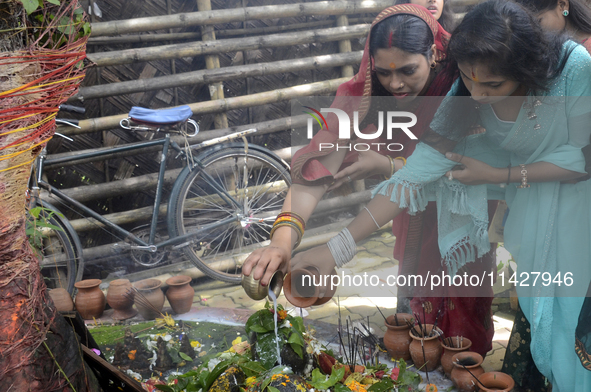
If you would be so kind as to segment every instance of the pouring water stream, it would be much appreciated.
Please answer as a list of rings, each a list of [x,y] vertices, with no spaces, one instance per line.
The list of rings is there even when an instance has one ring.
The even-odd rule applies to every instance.
[[[278,364],[282,366],[282,362],[281,360],[279,344],[278,331],[278,321],[277,304],[277,300],[276,296],[273,291],[269,288],[268,293],[269,293],[269,297],[273,300],[274,312],[274,317],[275,339],[277,351],[277,354]]]

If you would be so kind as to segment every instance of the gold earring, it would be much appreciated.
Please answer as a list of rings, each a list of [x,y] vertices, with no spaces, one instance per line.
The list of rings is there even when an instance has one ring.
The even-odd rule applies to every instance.
[[[437,62],[435,61],[432,63],[431,63],[430,67],[431,69],[435,69],[437,66]]]

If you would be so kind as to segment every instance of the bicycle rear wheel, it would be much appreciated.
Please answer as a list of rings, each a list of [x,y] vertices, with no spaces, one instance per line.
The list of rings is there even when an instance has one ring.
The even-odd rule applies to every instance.
[[[45,283],[49,289],[58,288],[64,288],[72,295],[75,282],[82,278],[83,270],[82,250],[77,235],[65,218],[61,217],[57,211],[40,201],[38,207],[42,207],[39,213],[39,217],[32,222],[33,225],[37,225],[37,236],[33,241],[35,242],[34,247],[42,256],[40,263],[41,272]]]
[[[197,158],[202,164],[201,169],[198,164],[190,171],[186,168],[180,175],[172,192],[169,207],[169,228],[172,237],[198,230],[230,217],[236,217],[235,221],[197,235],[190,245],[183,248],[186,255],[203,273],[212,278],[231,283],[239,283],[241,279],[241,267],[248,254],[257,248],[267,245],[269,235],[273,222],[280,211],[291,183],[289,169],[269,151],[257,146],[250,146],[247,155],[243,147],[224,147],[224,149],[213,153],[207,153]],[[237,204],[231,202],[219,189],[224,190]]]

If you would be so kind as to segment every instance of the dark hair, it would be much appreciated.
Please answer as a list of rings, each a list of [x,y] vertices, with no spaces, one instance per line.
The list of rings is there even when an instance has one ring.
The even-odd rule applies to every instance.
[[[500,0],[489,0],[475,6],[464,18],[452,35],[448,48],[450,59],[457,63],[461,62],[470,63],[481,62],[486,64],[492,72],[518,82],[533,91],[547,91],[549,82],[561,72],[567,59],[562,57],[562,47],[566,39],[565,35],[548,34],[542,30],[532,14],[519,4],[510,1]]]
[[[562,71],[569,55],[562,56],[562,48],[567,36],[545,33],[539,25],[532,14],[519,4],[504,0],[489,0],[475,6],[456,28],[448,46],[448,59],[453,63],[465,63],[472,64],[478,62],[486,64],[492,72],[518,82],[535,93],[547,91],[550,83]],[[450,100],[445,129],[438,129],[437,133],[431,131],[424,134],[422,141],[440,150],[450,151],[453,145],[448,145],[450,140],[460,141],[479,121],[476,105],[467,105],[463,99]],[[460,81],[457,96],[471,96],[464,83]],[[457,66],[449,67],[450,72],[457,72]]]
[[[443,28],[445,30],[450,33],[453,32],[456,22],[455,14],[452,10],[451,5],[451,0],[444,0],[443,5],[442,13],[437,21]],[[396,0],[395,5],[404,4],[408,4],[412,2],[408,0]]]
[[[370,40],[370,55],[373,57],[378,49],[386,49],[394,47],[409,53],[423,55],[428,59],[433,55],[432,46],[434,43],[434,37],[432,32],[427,23],[417,16],[406,14],[399,14],[387,18],[373,27]]]
[[[568,21],[575,29],[591,35],[591,10],[584,0],[569,0],[569,10]],[[515,0],[535,13],[539,13],[547,11],[554,10],[558,5],[558,0]]]

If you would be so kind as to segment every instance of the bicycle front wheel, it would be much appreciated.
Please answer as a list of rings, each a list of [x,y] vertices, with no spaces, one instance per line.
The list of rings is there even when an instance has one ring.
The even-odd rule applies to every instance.
[[[82,250],[76,233],[65,219],[55,210],[45,205],[40,201],[38,206],[41,207],[37,219],[29,219],[30,225],[35,228],[29,237],[33,246],[41,258],[40,267],[45,284],[49,289],[58,288],[64,288],[72,295],[75,282],[81,279],[83,271]]]
[[[206,156],[190,171],[185,169],[179,178],[171,195],[169,218],[169,229],[172,229],[171,238],[198,230],[202,230],[188,246],[184,247],[185,254],[203,273],[212,278],[231,283],[239,283],[241,279],[241,267],[248,254],[257,248],[268,245],[269,234],[275,219],[280,212],[288,190],[291,184],[289,169],[270,153],[249,147],[247,154],[242,146],[226,148]],[[234,217],[233,221],[215,228],[207,229],[219,222]]]

